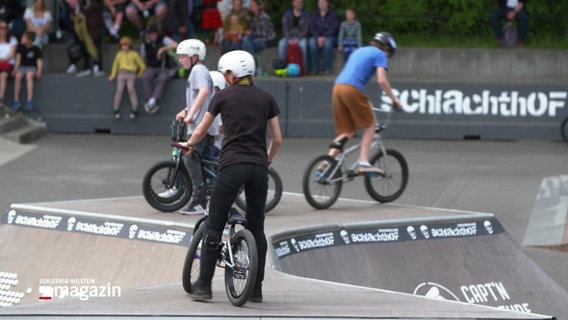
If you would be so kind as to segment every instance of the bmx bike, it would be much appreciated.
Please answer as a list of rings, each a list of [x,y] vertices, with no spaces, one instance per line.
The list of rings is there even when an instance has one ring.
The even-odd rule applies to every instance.
[[[239,214],[235,208],[231,208],[225,230],[226,237],[220,242],[218,252],[217,267],[224,268],[224,278],[225,288],[229,301],[235,306],[242,306],[248,301],[251,294],[254,289],[258,267],[258,254],[255,239],[252,233],[248,230],[244,228],[247,222],[245,217]],[[199,277],[203,234],[205,229],[207,216],[204,216],[196,223],[193,234],[185,259],[182,276],[182,284],[185,291],[191,294],[193,291],[195,282]],[[237,230],[238,225],[244,227]]]
[[[184,140],[185,124],[180,120],[172,122],[172,132],[173,148],[171,160],[167,161],[162,161],[155,164],[148,170],[143,179],[143,195],[148,204],[157,210],[164,212],[172,212],[181,209],[190,201],[193,191],[191,178],[182,158],[187,157],[176,143]],[[197,157],[199,160],[205,185],[207,197],[211,194],[216,176],[218,161],[217,157],[213,155],[204,154],[194,151],[189,157]],[[277,171],[273,168],[269,168],[268,175],[268,187],[267,200],[264,212],[268,212],[275,208],[281,199],[283,191],[283,183]],[[242,188],[235,200],[235,204],[242,210],[246,210],[246,200],[244,188]]]
[[[372,107],[373,112],[386,112],[387,114],[383,123],[379,122],[376,117],[375,133],[371,148],[370,164],[379,168],[383,171],[384,175],[372,174],[360,174],[356,173],[357,161],[349,164],[347,158],[361,147],[360,143],[344,149],[349,138],[344,138],[339,141],[331,143],[329,147],[340,150],[336,158],[326,154],[318,156],[309,163],[303,175],[303,193],[308,203],[316,209],[327,209],[336,202],[341,192],[343,184],[352,181],[359,176],[363,176],[365,189],[373,199],[381,203],[391,202],[400,197],[406,188],[409,177],[409,171],[407,161],[401,153],[393,149],[386,148],[382,141],[381,134],[388,126],[394,109],[387,111],[378,108]]]

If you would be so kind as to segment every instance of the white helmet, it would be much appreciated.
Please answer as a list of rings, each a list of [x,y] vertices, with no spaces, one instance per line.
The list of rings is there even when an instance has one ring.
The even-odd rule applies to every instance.
[[[213,70],[209,72],[213,82],[213,86],[219,88],[219,90],[222,90],[226,88],[226,81],[224,76],[221,72]]]
[[[254,58],[251,54],[246,51],[240,50],[235,50],[229,52],[225,54],[219,59],[218,66],[218,70],[223,74],[230,70],[233,73],[235,77],[240,78],[248,75],[253,76],[255,72],[255,62]]]
[[[194,55],[198,55],[199,60],[204,60],[206,55],[206,49],[205,45],[201,40],[195,39],[187,39],[179,43],[176,50],[176,54],[180,55],[183,54],[189,55],[190,57]]]

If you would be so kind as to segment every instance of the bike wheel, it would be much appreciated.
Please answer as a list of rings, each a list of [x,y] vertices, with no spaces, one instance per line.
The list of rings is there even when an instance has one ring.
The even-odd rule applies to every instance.
[[[283,191],[283,184],[281,179],[278,173],[272,168],[270,168],[268,174],[268,186],[266,203],[265,208],[265,213],[269,212],[277,206],[281,199]],[[241,210],[246,211],[246,198],[244,188],[241,188],[241,190],[235,199],[235,203]]]
[[[145,199],[149,205],[158,210],[164,212],[171,212],[180,209],[189,202],[192,195],[192,186],[191,179],[186,170],[179,168],[176,171],[176,166],[175,162],[169,161],[164,161],[156,164],[149,169],[143,180],[143,194]],[[167,188],[172,185],[174,188]]]
[[[332,157],[328,155],[321,155],[308,164],[303,176],[303,184],[302,182],[304,196],[309,204],[316,209],[324,209],[328,208],[335,203],[341,193],[343,181],[343,175],[342,168],[337,165],[337,161]],[[331,176],[333,172],[333,178]]]
[[[241,229],[235,233],[231,240],[231,246],[233,254],[233,267],[225,266],[225,287],[229,301],[235,306],[242,306],[247,302],[255,286],[258,267],[258,255],[256,243],[254,237],[250,231],[245,229]]]
[[[373,165],[385,170],[385,176],[375,176],[365,175],[364,179],[365,187],[369,195],[375,200],[382,203],[394,201],[401,196],[405,189],[409,178],[409,172],[407,163],[402,154],[395,150],[387,149],[387,156],[385,157],[382,152],[378,152],[371,158],[370,163]]]
[[[198,228],[194,232],[192,236],[188,250],[186,255],[182,275],[182,283],[184,290],[188,293],[192,293],[194,283],[199,278],[201,253],[203,233],[205,229],[205,224],[200,224]]]
[[[561,133],[561,135],[564,141],[568,143],[568,116],[562,123],[560,127]]]

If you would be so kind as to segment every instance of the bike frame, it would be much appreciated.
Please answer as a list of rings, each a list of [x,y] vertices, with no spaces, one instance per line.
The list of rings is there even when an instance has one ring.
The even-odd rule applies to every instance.
[[[330,177],[329,181],[332,182],[340,180],[347,182],[352,180],[355,176],[354,171],[357,165],[357,161],[355,161],[348,167],[346,163],[348,157],[361,148],[361,142],[344,150],[341,148],[341,150],[337,157],[335,158],[338,164],[333,169],[329,176],[334,177],[337,171],[340,167],[348,174],[334,179]],[[383,124],[378,121],[378,117],[375,117],[375,132],[373,141],[370,150],[374,150],[378,148],[384,154],[386,159],[387,152],[382,140],[381,132],[386,129],[390,121],[392,111],[388,111],[373,107],[372,110],[376,112],[383,112],[388,114]],[[389,174],[388,161],[385,161],[383,166],[386,177]]]

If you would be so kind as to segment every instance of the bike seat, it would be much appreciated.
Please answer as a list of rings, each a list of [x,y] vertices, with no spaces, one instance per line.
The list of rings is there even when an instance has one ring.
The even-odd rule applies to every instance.
[[[231,208],[229,213],[228,222],[229,225],[237,225],[235,224],[246,225],[247,223],[247,221],[245,217],[240,214],[239,213],[235,208]]]

